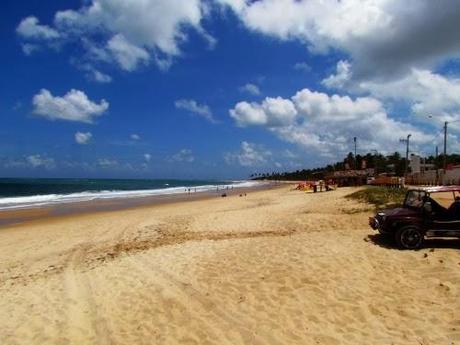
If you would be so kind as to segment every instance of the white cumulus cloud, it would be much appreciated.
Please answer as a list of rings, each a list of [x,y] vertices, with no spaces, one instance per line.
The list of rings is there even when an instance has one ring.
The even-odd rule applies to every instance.
[[[300,71],[306,72],[310,72],[312,70],[311,66],[308,63],[304,62],[299,62],[294,65],[294,69]]]
[[[115,159],[105,158],[101,158],[97,160],[97,165],[102,168],[113,168],[118,167],[120,163]]]
[[[250,83],[247,83],[239,88],[240,91],[243,92],[256,96],[261,94],[261,92],[258,86],[254,84]]]
[[[130,42],[121,34],[117,34],[109,40],[107,44],[107,48],[112,54],[114,58],[122,69],[128,71],[132,71],[138,68],[138,65],[142,64],[146,64],[149,62],[150,56],[148,52],[144,49],[135,45]]]
[[[27,39],[46,40],[50,40],[59,38],[60,36],[58,31],[46,25],[39,24],[39,19],[33,16],[30,16],[23,19],[17,27],[16,31],[20,37]]]
[[[170,161],[191,163],[195,161],[195,156],[194,158],[192,150],[188,149],[182,149],[171,157]]]
[[[215,122],[212,112],[208,105],[204,104],[198,104],[195,100],[189,99],[180,99],[176,101],[175,102],[175,107],[179,109],[185,110],[189,112],[193,113],[201,117],[202,117],[211,122]]]
[[[84,132],[76,132],[75,135],[75,142],[81,145],[85,145],[89,143],[91,141],[92,137],[92,133],[88,132],[82,133]]]
[[[224,158],[227,164],[231,165],[236,163],[244,167],[258,167],[266,165],[268,161],[272,154],[270,151],[261,146],[246,141],[242,141],[239,152],[229,153],[225,154]]]
[[[274,98],[267,97],[262,103],[258,103],[254,102],[250,103],[246,102],[239,102],[230,112],[231,117],[234,118],[239,126],[243,127],[251,125],[262,125],[270,127],[283,126],[293,121],[297,114],[297,111],[292,101],[288,99],[284,99],[280,97]]]
[[[371,97],[360,97],[353,99],[348,96],[334,95],[303,89],[289,99],[277,98],[267,98],[260,103],[239,102],[234,108],[230,110],[230,114],[239,126],[262,126],[284,141],[298,145],[315,154],[326,156],[339,156],[350,150],[350,138],[359,137],[361,147],[370,150],[374,148],[384,148],[391,150],[397,147],[399,139],[411,132],[414,144],[423,144],[434,139],[412,125],[391,118],[380,101]]]
[[[85,49],[93,47],[99,50],[99,56],[105,55],[105,62],[115,62],[124,70],[131,71],[152,60],[156,61],[159,67],[163,69],[168,67],[171,63],[172,59],[181,55],[180,45],[188,39],[188,30],[192,29],[196,32],[211,46],[215,43],[215,39],[205,31],[201,24],[202,19],[208,12],[208,5],[200,0],[129,0],[89,0],[83,2],[83,6],[76,10],[71,9],[59,11],[55,14],[52,26],[40,25],[36,17],[24,18],[16,30],[24,42],[30,44],[37,44],[44,38],[62,38],[63,43],[75,43],[82,42]],[[97,41],[106,42],[97,47],[93,44],[87,43]]]
[[[413,113],[425,119],[429,114],[443,121],[450,121],[460,119],[460,79],[447,77],[425,70],[413,69],[409,75],[399,80],[381,83],[377,82],[363,82],[359,84],[359,89],[382,99],[398,100],[407,102],[411,105],[411,109]]]
[[[103,99],[98,103],[91,101],[83,91],[72,89],[62,97],[52,95],[51,92],[46,89],[42,89],[39,93],[34,96],[32,101],[34,108],[33,113],[51,120],[62,120],[89,123],[92,123],[96,117],[100,116],[107,111],[109,107],[109,103]]]
[[[336,73],[331,75],[323,80],[322,84],[329,88],[335,88],[339,89],[344,87],[350,80],[352,76],[351,69],[351,65],[348,61],[340,60],[337,64]]]
[[[431,116],[439,121],[456,121],[460,119],[460,79],[441,75],[428,70],[414,68],[407,74],[401,78],[392,80],[373,80],[357,82],[353,80],[351,67],[349,63],[345,61],[340,61],[337,65],[337,73],[330,76],[322,81],[323,85],[328,87],[352,92],[356,94],[369,95],[383,101],[395,101],[405,103],[414,115],[418,115],[418,120],[425,121]]]
[[[152,155],[148,153],[144,154],[143,156],[146,162],[150,162],[152,158]]]
[[[49,157],[43,156],[39,154],[35,154],[37,155],[30,155],[25,158],[26,161],[29,166],[33,168],[40,168],[51,169],[55,168],[56,164],[54,159]]]
[[[88,63],[79,65],[77,64],[80,69],[86,72],[85,77],[89,80],[104,84],[112,82],[112,77],[102,72],[97,69],[92,65]]]
[[[110,83],[112,80],[112,78],[108,75],[99,71],[94,69],[92,72],[92,78],[96,81],[100,83]]]
[[[354,77],[361,79],[372,79],[383,75],[396,77],[409,72],[412,67],[426,67],[442,61],[460,56],[460,42],[457,34],[460,30],[460,1],[444,0],[440,2],[412,0],[405,1],[393,0],[325,0],[321,1],[289,0],[262,0],[256,1],[234,0],[217,0],[222,4],[229,6],[248,29],[283,40],[297,40],[304,43],[315,53],[326,53],[331,49],[342,51],[350,56],[355,72]]]

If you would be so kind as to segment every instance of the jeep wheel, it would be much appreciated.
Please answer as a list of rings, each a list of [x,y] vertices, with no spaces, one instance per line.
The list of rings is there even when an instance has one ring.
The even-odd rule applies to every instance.
[[[399,247],[403,249],[416,249],[420,248],[424,240],[424,235],[422,231],[418,227],[412,226],[406,226],[401,228],[396,232],[395,239]]]

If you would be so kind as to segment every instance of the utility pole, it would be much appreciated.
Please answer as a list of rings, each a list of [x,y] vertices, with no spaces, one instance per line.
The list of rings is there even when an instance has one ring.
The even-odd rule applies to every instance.
[[[447,136],[448,124],[451,123],[456,122],[460,122],[460,120],[455,120],[450,122],[446,121],[445,120],[443,128],[444,132],[444,141],[443,160],[443,169],[444,173],[443,175],[444,177],[447,169]],[[428,115],[428,118],[433,118],[433,116],[432,115]]]
[[[408,134],[406,142],[407,140],[406,153],[406,160],[405,164],[406,162],[405,169],[405,177],[407,177],[408,169],[409,150],[409,143],[411,135],[412,134]]]
[[[400,139],[400,142],[402,142],[406,143],[406,152],[405,169],[405,175],[404,173],[405,178],[407,178],[408,168],[409,150],[409,145],[411,134],[408,134],[407,139]]]
[[[357,167],[357,159],[356,155],[357,149],[357,137],[354,137],[354,168],[356,171]]]
[[[435,153],[435,160],[436,176],[436,180],[435,182],[437,186],[439,183],[439,174],[438,157],[438,147],[436,144]]]

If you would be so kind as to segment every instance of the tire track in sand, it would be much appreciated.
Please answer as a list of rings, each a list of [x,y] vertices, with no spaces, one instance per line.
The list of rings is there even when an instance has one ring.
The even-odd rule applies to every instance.
[[[282,342],[274,338],[273,335],[263,332],[259,328],[256,332],[239,319],[238,315],[234,313],[230,313],[222,308],[203,293],[194,287],[189,283],[181,281],[169,273],[157,267],[153,267],[145,258],[138,256],[128,256],[133,264],[133,269],[138,270],[142,277],[155,277],[155,279],[150,278],[156,285],[160,284],[162,288],[166,289],[169,293],[177,296],[176,301],[184,300],[190,303],[190,307],[183,306],[189,310],[192,316],[207,326],[207,331],[213,332],[212,337],[213,341],[219,339],[218,343],[226,343],[231,344],[235,341],[228,331],[230,330],[237,331],[241,337],[244,343],[253,344],[266,344],[268,338],[271,344],[282,344]],[[195,311],[204,311],[201,315]],[[211,324],[207,319],[213,320]],[[220,334],[220,338],[215,336]],[[209,315],[213,315],[211,319]]]
[[[78,344],[90,343],[105,344],[112,344],[106,321],[98,312],[96,302],[93,295],[91,285],[87,276],[88,272],[84,272],[80,269],[84,263],[87,251],[90,247],[85,244],[81,244],[69,255],[67,264],[63,274],[63,282],[68,301],[67,318],[67,326],[62,337],[67,339],[69,343]]]

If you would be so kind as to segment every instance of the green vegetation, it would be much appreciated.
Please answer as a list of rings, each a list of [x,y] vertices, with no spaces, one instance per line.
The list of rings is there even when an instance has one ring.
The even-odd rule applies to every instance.
[[[394,207],[402,205],[407,190],[406,189],[372,186],[367,186],[367,187],[351,194],[347,195],[346,198],[358,200],[362,202],[366,202],[375,206],[376,209],[380,209],[390,207]]]
[[[385,156],[375,151],[372,153],[368,153],[364,155],[357,154],[356,157],[350,152],[343,160],[320,168],[306,169],[288,172],[255,173],[250,175],[251,178],[257,180],[265,179],[274,180],[304,180],[323,179],[324,176],[335,171],[345,170],[347,168],[353,169],[354,168],[359,169],[363,167],[374,169],[376,174],[385,173],[396,176],[403,176],[405,168],[405,157],[403,157],[397,152]],[[424,162],[434,164],[437,169],[443,167],[443,155],[436,157],[426,157]],[[447,164],[460,164],[460,155],[457,154],[447,155]]]

